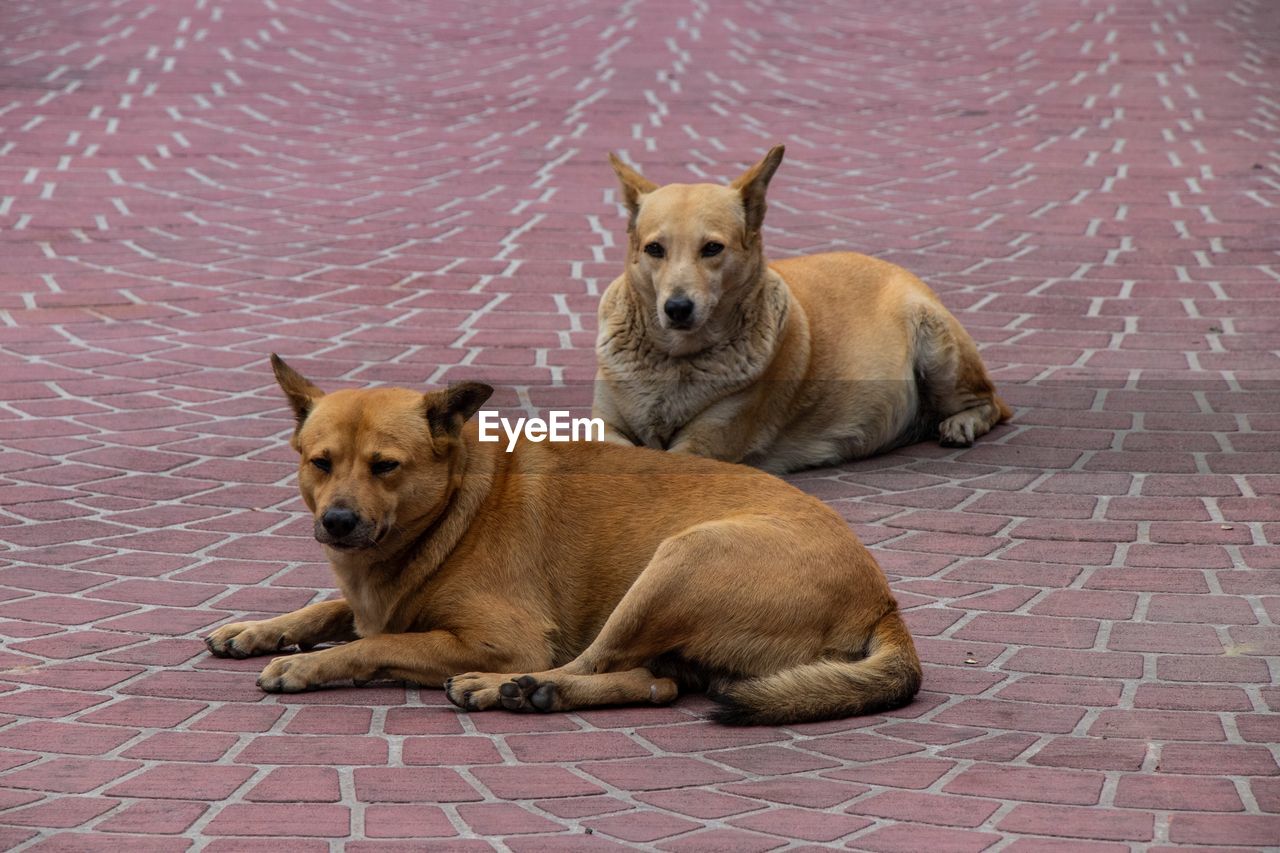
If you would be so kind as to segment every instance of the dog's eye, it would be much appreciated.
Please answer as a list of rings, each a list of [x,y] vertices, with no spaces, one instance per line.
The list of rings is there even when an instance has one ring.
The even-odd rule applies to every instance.
[[[725,249],[724,245],[717,242],[708,242],[701,248],[701,257],[713,257],[718,255]]]
[[[371,472],[375,475],[382,475],[390,472],[398,468],[400,463],[392,460],[380,460],[373,462],[370,466]]]
[[[644,252],[651,257],[660,259],[665,256],[665,251],[662,245],[656,242],[650,242],[644,246]]]
[[[329,459],[321,457],[317,457],[310,460],[310,462],[314,467],[322,472],[327,473],[331,473],[331,463]]]

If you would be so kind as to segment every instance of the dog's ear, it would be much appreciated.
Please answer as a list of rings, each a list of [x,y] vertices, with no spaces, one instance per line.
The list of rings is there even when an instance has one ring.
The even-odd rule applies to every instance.
[[[785,145],[776,145],[761,160],[743,173],[730,186],[740,191],[746,216],[746,229],[749,234],[758,232],[762,226],[767,206],[765,199],[767,188],[772,177],[782,160],[785,152]]]
[[[294,412],[297,422],[297,429],[300,429],[316,400],[323,396],[325,392],[316,386],[288,365],[276,354],[272,352],[270,359],[275,377]]]
[[[645,178],[619,158],[613,153],[609,153],[609,161],[619,180],[623,195],[623,200],[629,212],[628,232],[634,229],[640,203],[643,196],[657,189],[657,185]]]
[[[493,393],[494,389],[489,385],[477,382],[465,382],[450,386],[445,390],[426,394],[424,400],[426,418],[433,434],[442,435],[457,436],[466,422],[474,415]]]

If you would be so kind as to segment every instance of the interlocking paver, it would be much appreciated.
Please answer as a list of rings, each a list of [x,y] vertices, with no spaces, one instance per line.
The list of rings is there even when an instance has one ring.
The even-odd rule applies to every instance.
[[[191,0],[10,3],[0,13],[0,848],[320,851],[349,836],[349,849],[570,849],[764,850],[811,841],[862,850],[1051,850],[1261,846],[1277,839],[1280,474],[1280,248],[1273,228],[1280,199],[1274,68],[1280,8],[1270,3],[1029,1],[1014,12],[995,1],[766,5],[531,3],[500,10],[463,3],[211,4]],[[435,689],[379,685],[291,697],[265,697],[253,684],[261,661],[211,661],[195,635],[220,621],[281,613],[333,594],[292,480],[287,417],[264,361],[275,350],[326,386],[487,380],[542,407],[589,405],[597,296],[621,267],[625,235],[604,153],[615,149],[658,180],[722,180],[779,140],[789,144],[766,227],[772,254],[854,248],[904,264],[927,280],[972,332],[1016,417],[967,451],[923,445],[791,479],[838,510],[871,545],[898,591],[927,667],[924,691],[912,707],[856,720],[737,732],[705,723],[706,699],[687,696],[674,706],[539,716],[458,714]]]

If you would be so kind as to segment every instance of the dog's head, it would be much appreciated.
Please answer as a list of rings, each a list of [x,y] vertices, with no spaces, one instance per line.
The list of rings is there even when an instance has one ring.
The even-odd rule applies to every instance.
[[[620,181],[624,202],[629,212],[628,278],[647,300],[651,300],[659,326],[674,333],[694,334],[708,322],[723,299],[733,299],[734,287],[755,281],[763,263],[761,232],[767,205],[765,198],[768,184],[784,155],[784,146],[778,145],[728,186],[709,184],[681,184],[655,185],[611,153],[610,161]]]
[[[319,542],[339,551],[379,548],[420,530],[438,515],[459,485],[460,473],[456,462],[462,428],[494,391],[482,383],[462,383],[445,390],[425,394],[402,388],[342,390],[326,394],[275,355],[270,356],[276,378],[298,420],[290,445],[300,454],[299,483],[302,498],[314,516],[314,536]]]

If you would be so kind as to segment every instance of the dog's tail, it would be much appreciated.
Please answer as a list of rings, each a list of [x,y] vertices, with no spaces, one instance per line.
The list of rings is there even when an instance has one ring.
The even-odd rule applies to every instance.
[[[911,637],[897,609],[880,618],[873,629],[865,657],[858,660],[822,660],[800,665],[769,675],[736,682],[714,697],[719,704],[712,713],[712,719],[728,725],[780,725],[850,716],[897,708],[908,703],[919,689],[922,677],[921,668]]]

